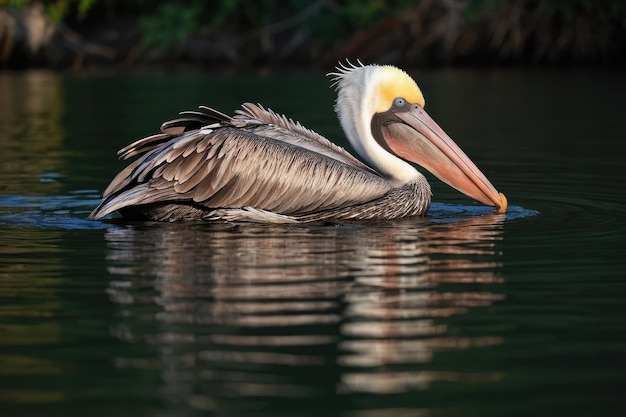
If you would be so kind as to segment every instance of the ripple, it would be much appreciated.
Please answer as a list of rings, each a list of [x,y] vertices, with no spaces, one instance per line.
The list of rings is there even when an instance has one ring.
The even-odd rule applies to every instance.
[[[79,190],[66,195],[38,196],[0,195],[0,224],[19,227],[54,228],[70,230],[107,229],[115,227],[113,223],[87,220],[87,216],[100,201],[100,195],[94,190]],[[481,216],[502,216],[494,213],[493,208],[485,206],[469,205],[460,205],[440,203],[433,203],[426,219],[433,223],[454,223]],[[510,206],[503,218],[507,221],[536,216],[539,212],[516,206]]]
[[[520,219],[540,215],[539,211],[525,208],[518,206],[508,206],[506,213],[502,214],[496,213],[493,208],[488,206],[468,205],[461,205],[441,203],[432,203],[427,217],[431,222],[438,223],[448,223],[462,221],[469,218],[484,216],[492,216],[496,217],[501,216],[507,221]]]
[[[91,210],[99,203],[99,197],[92,190],[87,191],[77,191],[68,195],[42,196],[0,195],[0,225],[34,228],[74,230],[105,229],[110,228],[110,224],[92,221],[85,219]]]

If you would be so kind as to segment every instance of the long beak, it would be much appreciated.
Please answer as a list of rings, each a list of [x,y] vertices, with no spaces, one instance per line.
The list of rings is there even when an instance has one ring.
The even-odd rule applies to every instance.
[[[394,113],[403,123],[393,122],[385,125],[382,130],[384,139],[391,150],[399,156],[415,163],[428,170],[441,180],[464,194],[486,205],[495,206],[500,213],[505,213],[507,206],[507,201],[504,195],[498,192],[486,177],[460,148],[426,112],[421,106],[413,105],[410,111],[399,111]]]

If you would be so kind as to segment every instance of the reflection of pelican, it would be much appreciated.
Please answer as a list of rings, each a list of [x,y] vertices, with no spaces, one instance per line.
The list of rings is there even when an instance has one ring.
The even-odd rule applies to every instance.
[[[314,396],[321,391],[335,389],[339,392],[400,392],[429,386],[434,381],[465,380],[468,376],[456,361],[440,363],[456,351],[477,350],[460,354],[464,360],[473,355],[484,355],[480,348],[501,343],[498,330],[483,327],[476,332],[472,320],[481,320],[483,310],[504,297],[500,292],[501,244],[504,215],[487,215],[446,224],[409,220],[377,227],[242,227],[196,224],[109,228],[107,232],[107,266],[111,279],[108,291],[120,318],[112,330],[121,340],[144,341],[159,350],[158,370],[164,374],[157,383],[169,385],[158,392],[174,393],[174,400],[217,402],[240,401],[241,396],[260,395],[269,397]],[[120,358],[119,366],[145,366],[144,358]],[[471,374],[471,378],[490,380],[498,376],[489,371]]]
[[[247,104],[233,118],[205,106],[196,112],[182,112],[182,118],[164,123],[161,133],[138,141],[119,151],[122,157],[141,156],[117,175],[105,191],[103,201],[89,216],[96,219],[118,210],[125,216],[162,220],[207,219],[244,220],[263,222],[306,222],[324,220],[369,219],[391,219],[424,214],[429,209],[431,194],[426,178],[406,161],[417,163],[463,193],[485,204],[495,206],[501,211],[506,210],[506,200],[463,152],[423,109],[424,99],[416,83],[404,72],[392,66],[350,66],[341,66],[333,75],[338,89],[336,108],[341,124],[351,144],[370,166],[363,164],[343,149],[297,123],[255,105]]]

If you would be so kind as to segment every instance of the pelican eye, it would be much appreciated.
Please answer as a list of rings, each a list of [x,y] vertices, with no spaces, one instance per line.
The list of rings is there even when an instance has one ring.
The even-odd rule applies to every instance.
[[[406,105],[406,101],[404,98],[400,97],[394,99],[394,106],[397,107],[403,107]]]

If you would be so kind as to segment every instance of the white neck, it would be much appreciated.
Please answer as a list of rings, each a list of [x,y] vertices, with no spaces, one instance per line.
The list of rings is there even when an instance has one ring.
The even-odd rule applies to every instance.
[[[377,66],[346,68],[345,72],[337,74],[338,95],[335,107],[341,125],[348,139],[353,147],[367,162],[375,170],[398,186],[415,181],[422,176],[412,165],[385,150],[374,138],[371,131],[371,123],[375,110],[376,86],[381,82],[377,78],[384,76]]]

